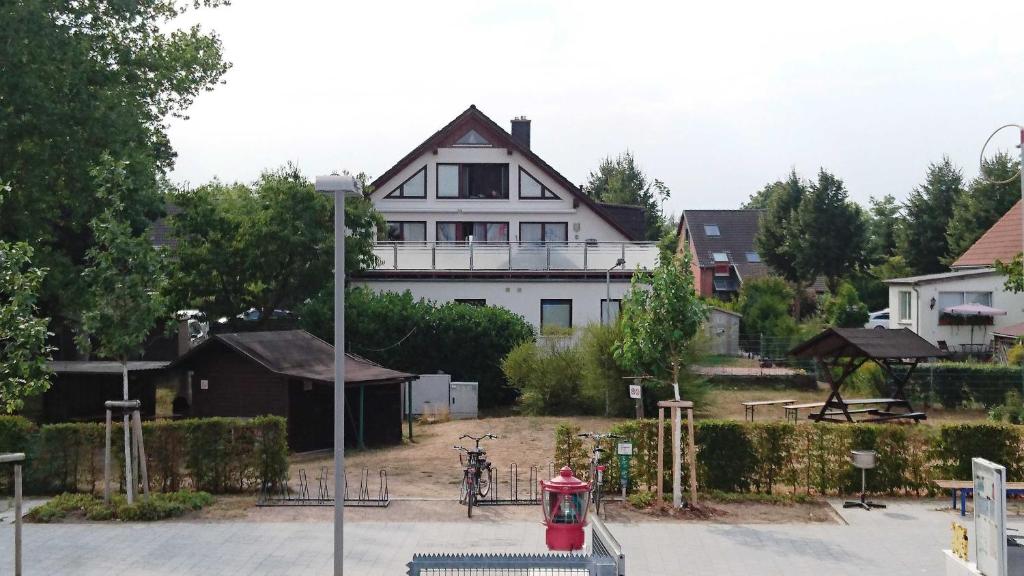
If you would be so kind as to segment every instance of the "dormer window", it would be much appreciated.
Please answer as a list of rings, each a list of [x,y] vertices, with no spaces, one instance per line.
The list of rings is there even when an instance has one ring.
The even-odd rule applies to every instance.
[[[709,237],[720,237],[720,230],[717,224],[705,224],[704,227],[705,235]]]
[[[490,143],[476,131],[471,129],[455,142],[455,146],[490,146]]]
[[[385,197],[388,198],[417,198],[422,199],[426,198],[426,166],[424,166]]]

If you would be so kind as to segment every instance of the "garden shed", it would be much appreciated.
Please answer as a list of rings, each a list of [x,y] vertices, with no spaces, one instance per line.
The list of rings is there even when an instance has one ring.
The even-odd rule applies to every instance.
[[[173,363],[172,367],[186,372],[187,385],[175,400],[176,412],[192,417],[249,417],[270,414],[287,417],[289,447],[295,451],[308,451],[333,447],[333,424],[334,346],[302,330],[287,330],[214,334]],[[346,365],[346,445],[376,446],[399,443],[402,437],[401,386],[410,384],[418,376],[389,369],[348,353]]]
[[[25,416],[47,423],[78,421],[102,421],[105,417],[104,401],[123,399],[123,367],[119,361],[53,361],[48,364],[54,374],[50,388],[35,403],[31,400],[26,404]],[[127,366],[129,374],[129,396],[142,402],[141,409],[143,418],[152,418],[155,412],[155,390],[158,380],[167,376],[162,370],[170,363],[166,361],[129,361]]]

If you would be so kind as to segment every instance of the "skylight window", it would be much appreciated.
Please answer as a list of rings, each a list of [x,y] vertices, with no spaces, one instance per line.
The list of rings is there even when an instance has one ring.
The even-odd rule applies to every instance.
[[[712,237],[716,237],[720,236],[720,231],[718,225],[714,224],[704,224],[704,229],[706,236]]]
[[[724,252],[713,252],[712,255],[715,263],[728,263],[729,259],[728,254]]]
[[[761,259],[758,253],[754,252],[746,252],[746,258],[748,263],[760,263]]]

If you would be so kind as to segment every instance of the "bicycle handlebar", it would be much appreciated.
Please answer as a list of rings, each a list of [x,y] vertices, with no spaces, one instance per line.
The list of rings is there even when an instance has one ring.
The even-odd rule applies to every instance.
[[[468,434],[461,435],[459,439],[463,439],[468,438],[478,442],[484,439],[498,439],[498,436],[493,434],[489,433],[479,437],[475,437]]]

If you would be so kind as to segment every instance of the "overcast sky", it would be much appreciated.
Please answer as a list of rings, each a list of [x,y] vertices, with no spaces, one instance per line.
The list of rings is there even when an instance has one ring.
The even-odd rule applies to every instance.
[[[212,179],[252,181],[262,170],[294,161],[307,177],[342,169],[378,175],[472,103],[505,128],[514,115],[532,119],[532,149],[572,181],[582,183],[603,157],[631,149],[649,176],[663,180],[673,191],[665,210],[676,213],[685,208],[734,208],[767,182],[783,177],[792,167],[808,178],[822,165],[844,179],[852,197],[859,201],[890,193],[902,200],[923,178],[928,163],[948,153],[969,178],[975,176],[979,149],[991,130],[1005,123],[1024,121],[1024,2],[757,2],[745,7],[736,2],[666,3],[574,1],[541,2],[429,1],[234,0],[234,5],[195,13],[182,23],[196,22],[219,33],[232,66],[222,86],[198,98],[187,121],[173,121],[169,136],[179,156],[172,180],[197,185]],[[1009,131],[997,144],[1009,150],[1015,140]]]

